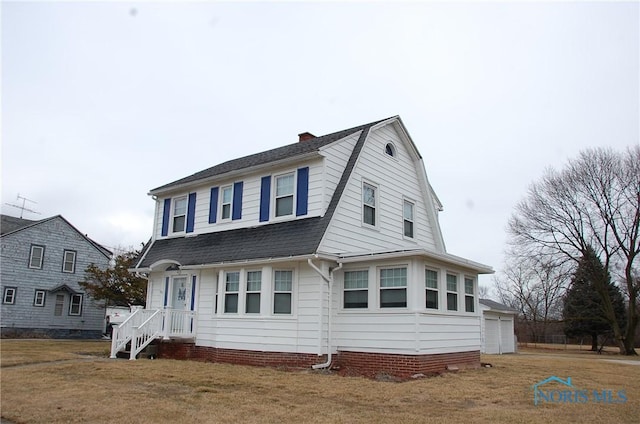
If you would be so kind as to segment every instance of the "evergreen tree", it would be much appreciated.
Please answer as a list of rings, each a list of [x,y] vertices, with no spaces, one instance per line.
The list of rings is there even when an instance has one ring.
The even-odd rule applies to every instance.
[[[612,332],[612,325],[605,310],[608,303],[614,307],[614,314],[621,328],[625,325],[625,309],[623,297],[618,287],[611,282],[609,273],[605,269],[593,248],[587,248],[586,252],[580,260],[572,279],[571,284],[565,296],[563,314],[565,322],[565,334],[570,337],[583,336],[590,336],[592,340],[592,351],[598,351],[598,336]],[[610,302],[604,301],[607,296]]]
[[[95,300],[105,300],[108,306],[115,305],[120,306],[145,305],[146,301],[146,294],[147,282],[146,280],[131,273],[127,270],[134,266],[134,262],[138,256],[139,252],[135,251],[131,251],[116,256],[115,261],[115,266],[104,270],[101,269],[94,264],[90,264],[85,271],[85,280],[79,283]]]

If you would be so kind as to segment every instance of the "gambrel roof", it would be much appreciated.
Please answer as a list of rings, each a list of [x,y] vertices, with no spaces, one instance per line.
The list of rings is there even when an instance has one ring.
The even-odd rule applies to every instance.
[[[294,257],[315,254],[333,214],[371,127],[383,121],[377,121],[372,123],[320,137],[302,143],[264,152],[263,158],[294,157],[308,152],[361,131],[359,138],[348,161],[342,176],[324,216],[314,217],[233,230],[202,234],[192,237],[163,239],[153,241],[142,250],[137,268],[147,268],[160,261],[169,259],[174,260],[182,265],[193,265],[219,263],[228,261]],[[209,177],[222,169],[230,169],[227,162],[165,186],[163,188],[185,183],[188,178],[192,182]],[[244,168],[250,167],[259,154],[231,161]],[[294,147],[310,144],[309,148],[301,149]]]

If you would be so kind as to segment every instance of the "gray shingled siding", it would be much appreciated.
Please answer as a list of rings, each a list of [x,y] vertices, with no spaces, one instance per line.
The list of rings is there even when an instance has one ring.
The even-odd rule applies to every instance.
[[[5,287],[16,287],[15,304],[1,304],[1,325],[3,334],[10,334],[12,329],[29,329],[36,333],[48,332],[50,337],[97,337],[103,332],[105,311],[84,293],[78,282],[84,280],[84,271],[91,262],[105,268],[110,260],[63,219],[57,217],[25,229],[4,235],[1,239],[2,265],[0,275],[0,294],[4,295]],[[65,284],[72,290],[84,294],[81,316],[69,315],[70,294],[65,290],[50,292],[50,290]],[[32,243],[45,247],[42,269],[30,269],[28,265]],[[72,250],[76,252],[75,273],[62,273],[64,250]],[[34,306],[35,290],[45,290],[46,295],[44,307]],[[61,316],[54,315],[57,294],[64,296],[64,302]]]

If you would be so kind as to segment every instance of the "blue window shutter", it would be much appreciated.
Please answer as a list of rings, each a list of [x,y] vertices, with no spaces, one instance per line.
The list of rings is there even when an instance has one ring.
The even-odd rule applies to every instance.
[[[296,216],[306,215],[308,211],[308,195],[309,173],[309,167],[307,167],[298,169],[297,176],[297,182],[296,205]]]
[[[194,274],[192,277],[191,300],[191,306],[190,310],[193,311],[195,306],[195,302],[196,286],[196,277]]]
[[[161,235],[163,236],[167,236],[168,234],[169,223],[170,217],[171,199],[165,199],[164,202],[163,218],[162,223],[162,231]]]
[[[209,223],[214,223],[218,220],[217,219],[218,199],[219,187],[215,187],[211,188],[210,206],[209,213]]]
[[[241,219],[242,215],[242,204],[243,186],[243,182],[235,182],[233,188],[233,199],[232,220],[236,220]]]
[[[165,279],[165,283],[164,300],[164,306],[166,309],[168,301],[169,282],[169,277],[166,277]]]
[[[189,193],[188,202],[187,216],[186,225],[186,232],[189,233],[194,231],[195,212],[196,200],[196,193]]]
[[[271,176],[266,176],[261,179],[260,210],[259,222],[269,221],[270,190]]]

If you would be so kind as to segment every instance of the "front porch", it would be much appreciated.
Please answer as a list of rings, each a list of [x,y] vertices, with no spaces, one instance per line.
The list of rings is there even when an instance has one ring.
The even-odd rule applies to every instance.
[[[181,339],[186,340],[195,338],[196,330],[196,311],[169,309],[138,309],[119,325],[113,328],[110,358],[116,358],[118,353],[124,351],[129,347],[129,359],[134,360],[141,351],[155,339]]]

